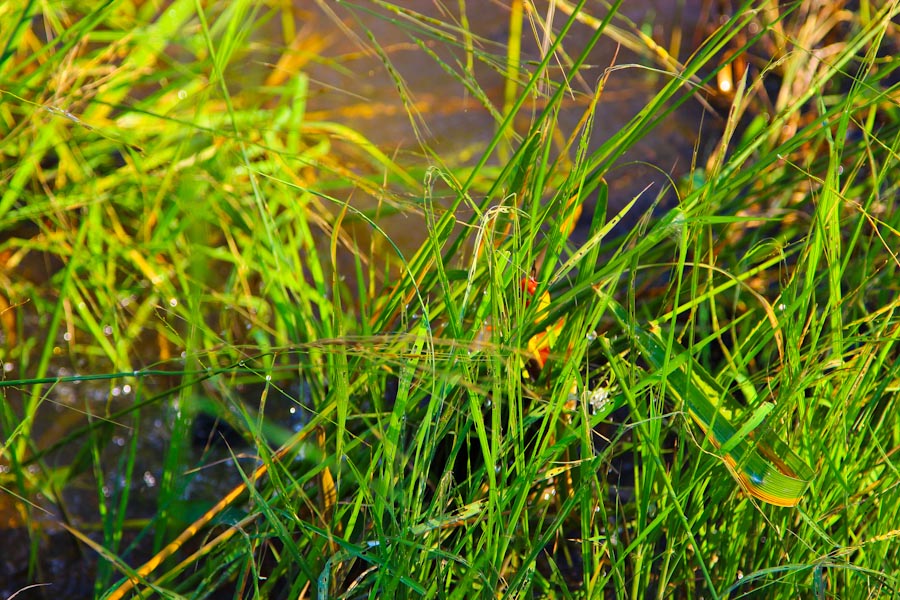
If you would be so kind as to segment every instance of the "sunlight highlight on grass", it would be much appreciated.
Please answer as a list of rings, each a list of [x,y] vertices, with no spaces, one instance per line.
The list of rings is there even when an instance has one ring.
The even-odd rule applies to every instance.
[[[0,10],[0,151],[0,511],[19,564],[0,588],[14,594],[66,572],[74,577],[70,597],[503,597],[843,597],[897,595],[900,509],[897,253],[900,214],[894,201],[900,144],[898,3],[744,2],[725,15],[704,1],[700,20],[671,30],[627,18],[628,3],[513,1],[490,31],[473,3],[310,2],[291,6],[260,0],[219,3],[178,0],[166,6],[128,2],[79,7],[28,2]],[[652,165],[671,186],[639,186],[624,198],[613,183],[629,174],[642,140],[669,148],[660,128],[687,102],[707,109],[689,165]],[[368,86],[363,64],[385,80],[412,133],[381,146],[341,119],[379,120],[390,106],[333,83],[349,76]],[[656,83],[625,126],[612,131],[607,113],[625,71]],[[451,83],[461,98],[431,97],[411,85],[403,52]],[[476,115],[486,130],[462,151],[442,152],[438,117],[458,127]],[[321,102],[325,89],[351,99],[339,108]],[[610,57],[602,53],[604,40],[622,47]]]

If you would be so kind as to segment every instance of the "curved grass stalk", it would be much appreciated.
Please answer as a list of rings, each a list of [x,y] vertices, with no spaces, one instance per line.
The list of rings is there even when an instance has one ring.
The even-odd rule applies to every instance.
[[[667,343],[654,332],[648,331],[636,325],[621,305],[607,295],[599,286],[595,286],[596,294],[607,306],[642,356],[666,381],[665,391],[676,401],[680,402],[718,450],[719,456],[745,492],[757,499],[777,506],[792,507],[798,505],[814,476],[813,471],[783,442],[771,431],[760,428],[761,423],[774,406],[767,402],[756,409],[742,427],[738,428],[732,424],[730,414],[735,414],[740,409],[718,382],[690,356],[689,352],[673,340]]]

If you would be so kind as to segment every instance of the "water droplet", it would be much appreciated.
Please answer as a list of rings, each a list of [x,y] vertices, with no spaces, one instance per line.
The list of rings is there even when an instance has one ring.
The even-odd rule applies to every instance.
[[[143,475],[143,481],[147,487],[155,487],[157,481],[153,474],[146,470]]]

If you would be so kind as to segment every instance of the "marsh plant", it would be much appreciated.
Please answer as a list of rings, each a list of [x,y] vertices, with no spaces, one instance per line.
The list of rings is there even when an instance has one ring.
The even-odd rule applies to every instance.
[[[898,315],[898,6],[896,2],[675,3],[681,20],[661,26],[650,14],[638,21],[623,3],[512,0],[499,6],[503,35],[484,35],[480,3],[297,2],[123,2],[0,4],[0,354],[0,498],[3,592],[75,598],[539,597],[895,597],[898,584]],[[431,128],[452,98],[426,103],[397,62],[408,51],[459,90],[458,115],[488,124],[472,142],[444,151]],[[623,195],[616,183],[638,165],[640,144],[663,145],[660,129],[686,106],[702,112],[686,161],[652,165],[663,181]],[[354,118],[395,114],[340,84],[363,76],[354,60],[375,64],[412,135],[400,145],[372,140]],[[632,116],[611,132],[603,115],[627,71],[653,83]],[[335,105],[315,104],[328,91],[347,91]],[[352,51],[328,52],[336,37],[352,42]]]

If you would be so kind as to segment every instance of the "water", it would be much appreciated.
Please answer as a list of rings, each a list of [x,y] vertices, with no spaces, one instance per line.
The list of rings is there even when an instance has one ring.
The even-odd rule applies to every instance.
[[[414,40],[419,39],[456,71],[465,73],[465,54],[459,49],[425,37],[420,30],[395,16],[380,19],[361,9],[352,10],[350,3],[327,3],[332,14],[326,14],[314,0],[295,1],[310,39],[326,39],[319,64],[311,64],[307,71],[314,82],[309,99],[309,119],[337,120],[362,133],[403,166],[438,165],[438,156],[464,165],[476,159],[495,132],[496,120],[457,78],[445,72]],[[649,185],[638,208],[618,225],[618,232],[630,227],[643,211],[669,183],[668,177],[679,178],[689,170],[698,138],[704,109],[697,101],[687,103],[620,159],[606,177],[610,190],[609,214],[613,214]],[[592,151],[627,124],[666,82],[665,76],[651,70],[657,66],[604,38],[590,55],[582,79],[571,82],[579,92],[590,92],[609,65],[634,66],[616,70],[608,81],[598,108],[598,122],[589,144]],[[700,1],[659,3],[643,0],[626,2],[621,12],[640,26],[646,20],[653,25],[646,28],[660,41],[668,41],[682,23],[694,23],[700,14]],[[476,11],[469,5],[469,26],[486,50],[502,61],[509,30],[509,3],[479,3]],[[407,256],[421,245],[426,231],[424,219],[413,210],[379,219],[378,223]],[[502,107],[504,81],[503,74],[476,61],[472,74],[495,107]],[[410,10],[440,21],[460,20],[453,2],[452,10],[433,0],[414,0],[401,4]],[[568,136],[587,108],[584,101],[567,100],[558,120],[563,134]],[[593,34],[593,28],[577,23],[562,47],[573,57]],[[395,81],[363,29],[368,28],[404,85],[409,104],[404,104]],[[539,61],[541,56],[526,18],[523,35],[523,61]],[[363,211],[374,207],[378,200],[356,191],[350,196],[353,206]],[[593,209],[593,200],[589,200],[573,241],[582,240]],[[370,227],[366,224],[351,231],[365,243]],[[690,26],[685,26],[683,48],[691,43],[694,33]],[[558,31],[568,16],[557,10],[554,21]],[[515,124],[519,130],[527,126],[527,110]],[[265,33],[271,40],[282,35],[276,26]],[[538,6],[538,12],[546,16],[546,6]],[[699,143],[701,154],[709,148]]]

